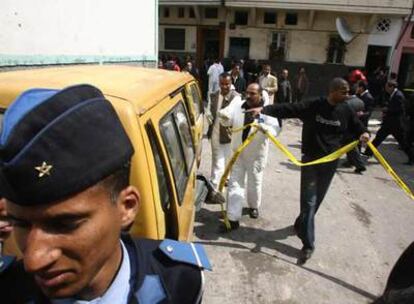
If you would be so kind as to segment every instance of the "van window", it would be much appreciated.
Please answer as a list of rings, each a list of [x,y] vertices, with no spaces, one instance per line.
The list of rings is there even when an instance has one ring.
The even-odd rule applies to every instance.
[[[170,210],[172,198],[171,197],[171,190],[169,182],[167,180],[168,173],[165,165],[162,160],[160,150],[159,143],[157,140],[155,131],[153,126],[150,122],[146,126],[147,132],[151,147],[153,156],[155,161],[155,165],[157,174],[158,186],[159,194],[163,211],[166,212]]]
[[[189,122],[182,101],[177,106],[164,117],[162,119],[160,123],[160,131],[168,153],[168,157],[174,174],[175,183],[180,203],[180,205],[183,198],[188,178],[195,156],[194,145],[193,145]]]
[[[191,93],[194,104],[195,116],[198,120],[198,118],[200,114],[201,99],[200,98],[199,92],[195,84],[192,84],[191,87]]]
[[[187,168],[187,172],[190,173],[194,159],[195,155],[195,151],[192,138],[189,121],[188,121],[186,113],[184,106],[180,103],[177,107],[175,112],[175,116],[178,129],[186,163]]]

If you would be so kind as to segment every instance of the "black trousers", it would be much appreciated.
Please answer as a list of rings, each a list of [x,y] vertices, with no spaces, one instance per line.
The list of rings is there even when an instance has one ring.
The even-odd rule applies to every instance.
[[[295,228],[305,248],[314,249],[315,235],[315,226],[314,222],[316,214],[328,190],[337,167],[338,161],[335,161],[318,165],[301,167],[300,201],[300,213],[295,222]],[[304,163],[314,159],[305,156],[301,159]]]
[[[365,165],[359,153],[359,151],[358,147],[355,147],[355,148],[347,153],[347,159],[350,164],[354,166],[358,169],[365,168]]]
[[[395,138],[402,149],[406,154],[408,156],[409,160],[413,160],[413,153],[409,144],[408,143],[406,135],[400,117],[394,117],[384,120],[374,139],[371,143],[377,148],[390,134]],[[371,156],[372,152],[368,147],[365,154]]]

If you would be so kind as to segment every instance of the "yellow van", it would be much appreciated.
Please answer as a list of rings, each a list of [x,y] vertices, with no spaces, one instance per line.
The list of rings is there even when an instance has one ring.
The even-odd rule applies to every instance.
[[[197,83],[190,74],[129,66],[93,66],[75,66],[0,72],[0,108],[2,113],[18,95],[30,88],[50,88],[59,89],[76,84],[90,84],[99,88],[113,105],[119,116],[135,148],[135,153],[132,160],[131,183],[139,189],[142,200],[141,208],[131,231],[131,235],[157,239],[168,237],[180,240],[188,240],[192,239],[195,207],[205,199],[206,191],[205,184],[198,179],[196,173],[201,154],[201,143],[203,126],[202,101]]]

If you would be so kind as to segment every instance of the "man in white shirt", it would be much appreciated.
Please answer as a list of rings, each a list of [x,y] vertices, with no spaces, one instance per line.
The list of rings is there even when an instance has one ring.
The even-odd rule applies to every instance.
[[[219,59],[215,59],[213,64],[208,68],[207,74],[209,78],[208,87],[208,95],[215,92],[219,90],[219,75],[223,73],[224,69]]]

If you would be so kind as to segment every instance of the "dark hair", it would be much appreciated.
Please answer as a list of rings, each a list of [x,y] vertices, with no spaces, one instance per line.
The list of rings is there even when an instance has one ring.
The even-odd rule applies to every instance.
[[[349,87],[349,85],[347,81],[340,77],[337,77],[332,80],[331,81],[329,85],[329,92],[334,92],[339,90],[345,87]]]
[[[121,191],[129,186],[130,167],[130,163],[127,163],[121,168],[109,176],[98,182],[98,185],[108,191],[111,203],[115,204]]]
[[[221,78],[231,78],[231,75],[229,73],[225,72],[222,73],[218,76]]]
[[[237,62],[235,64],[234,62],[231,66],[231,70],[232,69],[237,66],[241,67],[241,63]]]
[[[394,80],[390,80],[387,82],[387,86],[394,88],[397,88],[398,87],[398,83]]]
[[[257,85],[258,91],[260,94],[261,94],[263,90],[259,83],[257,82],[253,82],[247,86],[256,85]]]
[[[360,80],[360,82],[359,80],[357,84],[359,88],[360,87],[364,89],[364,91],[367,90],[368,86],[367,82],[362,80]]]

